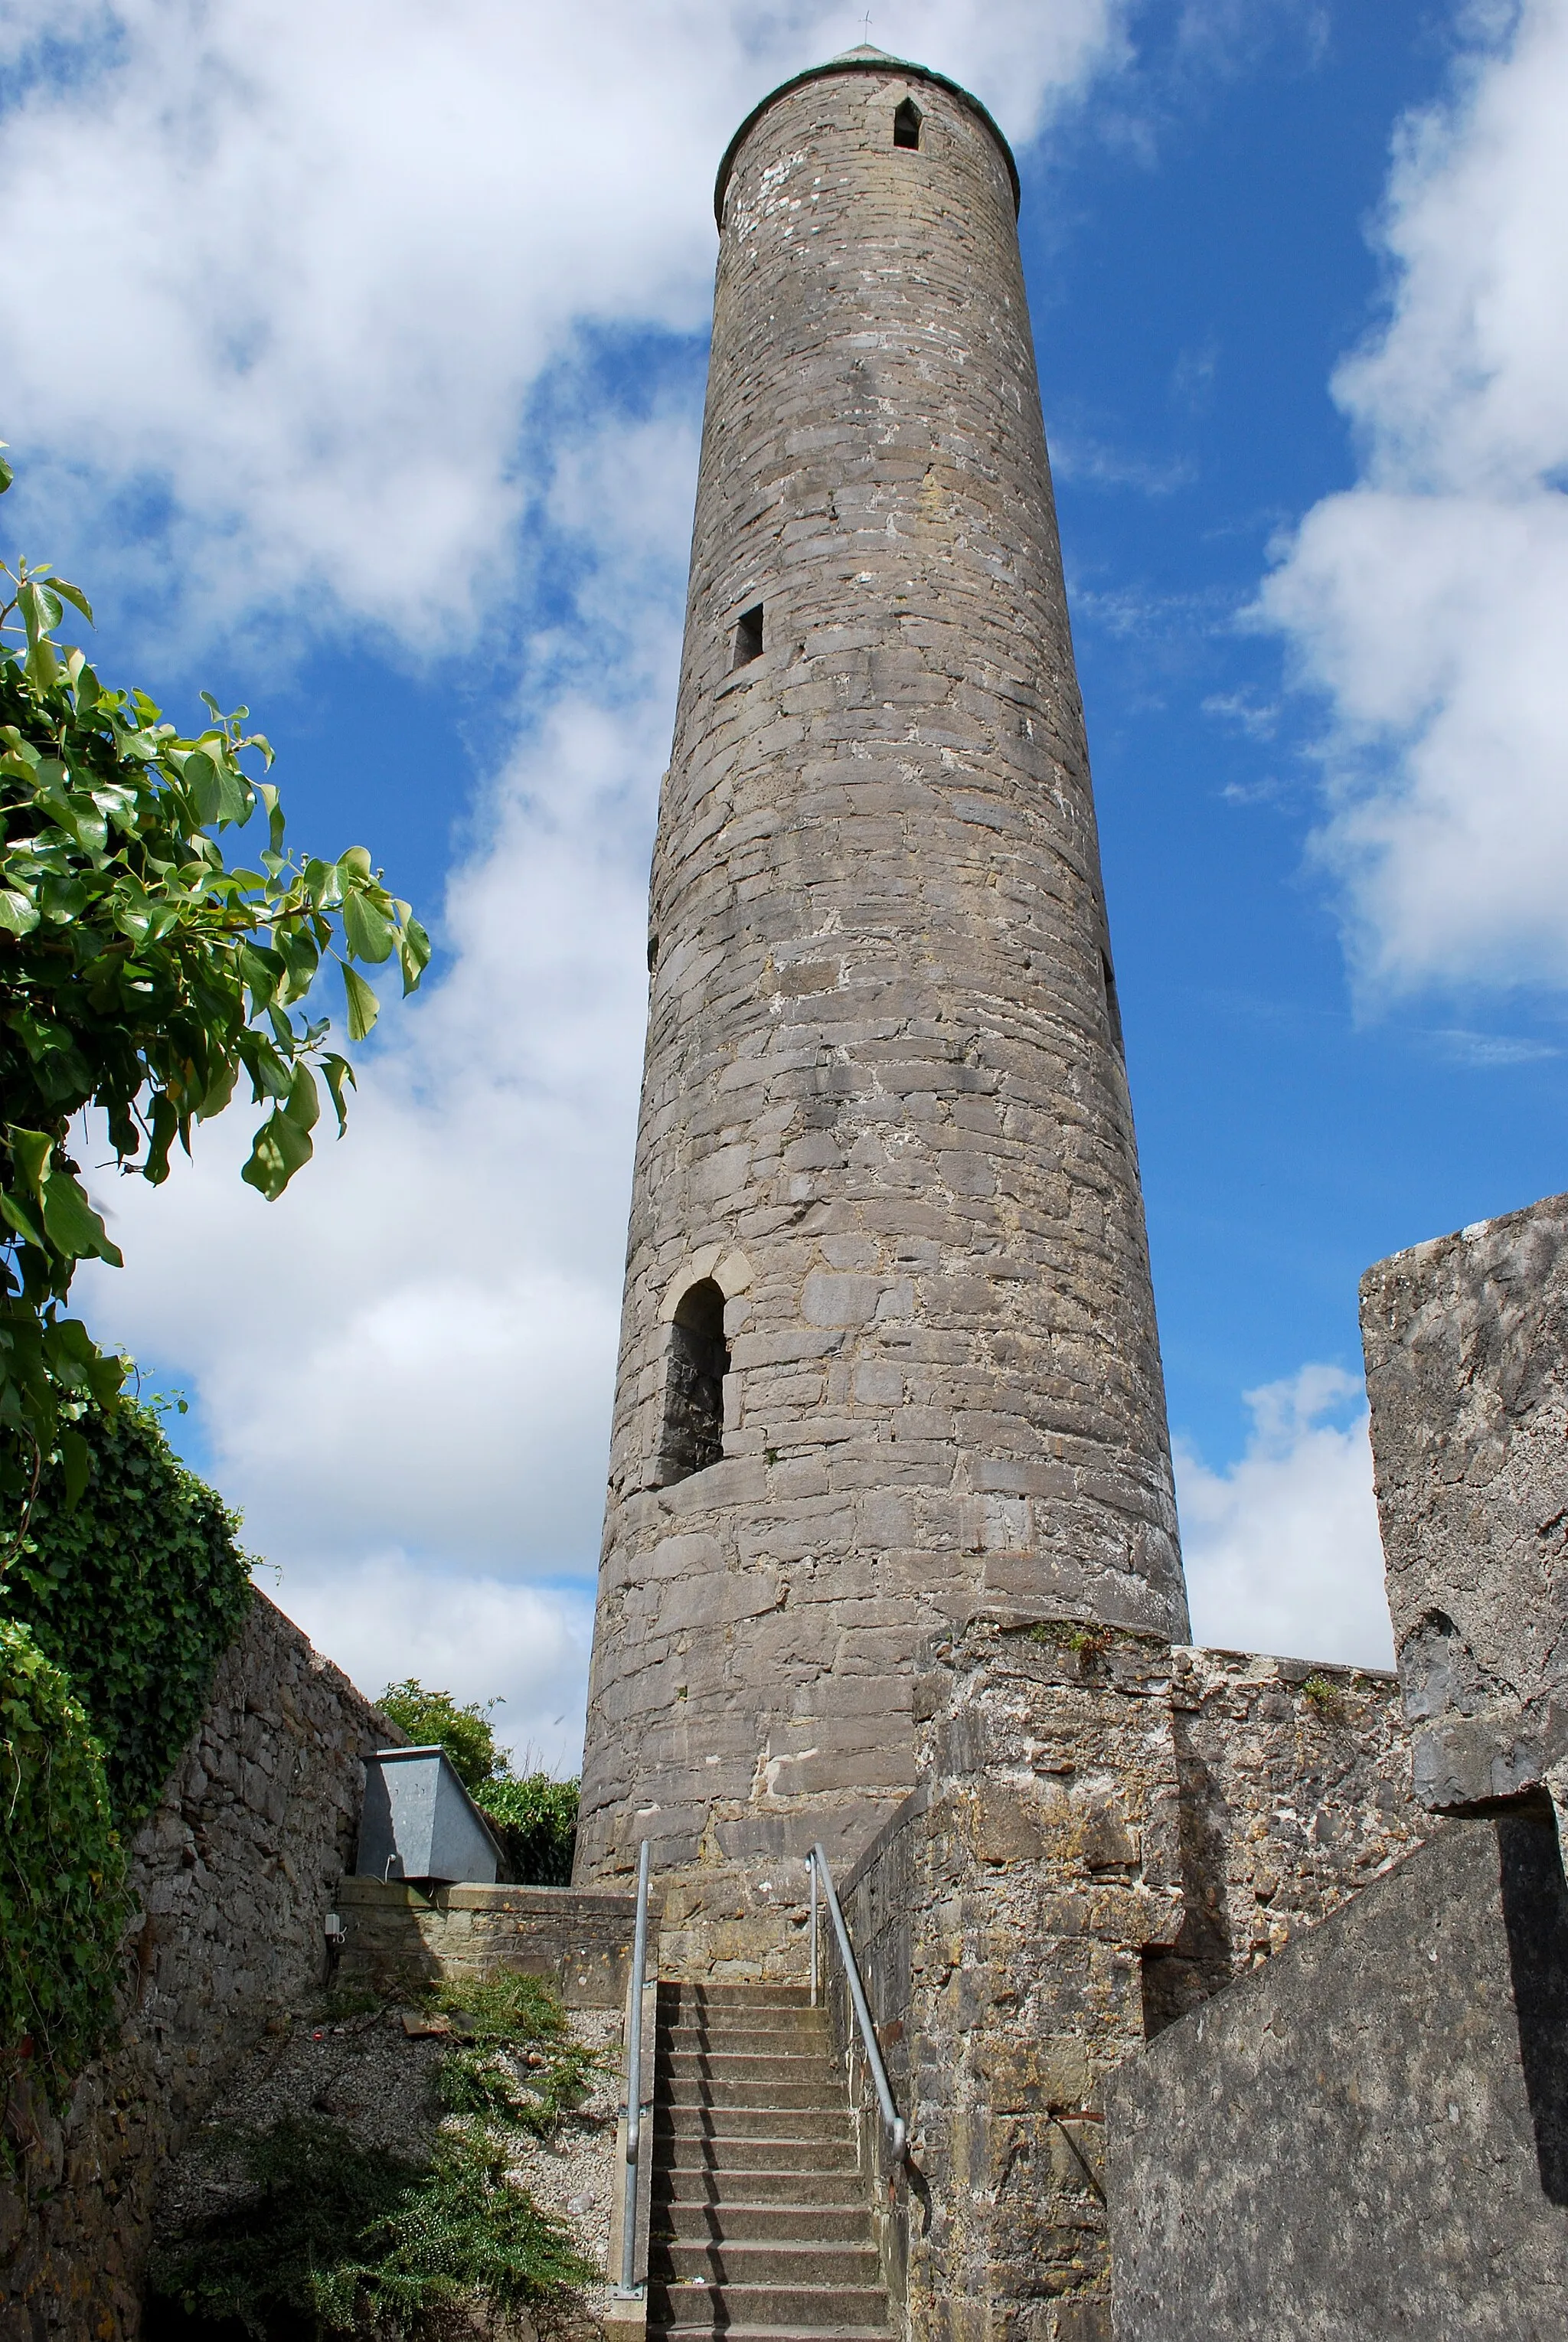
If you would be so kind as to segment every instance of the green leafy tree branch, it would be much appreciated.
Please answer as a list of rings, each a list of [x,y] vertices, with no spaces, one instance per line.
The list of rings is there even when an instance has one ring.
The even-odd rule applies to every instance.
[[[391,894],[362,846],[327,861],[289,848],[277,789],[245,767],[271,768],[271,745],[204,694],[210,724],[186,737],[143,691],[105,688],[81,650],[56,639],[68,607],[92,623],[86,595],[45,565],[0,565],[0,1493],[25,1519],[45,1460],[57,1453],[71,1501],[85,1482],[90,1452],[74,1425],[91,1405],[112,1410],[126,1370],[63,1310],[79,1261],[123,1258],[88,1198],[68,1144],[73,1119],[90,1108],[102,1116],[119,1169],[161,1183],[175,1140],[189,1154],[194,1126],[225,1109],[243,1076],[265,1113],[241,1176],[271,1201],[311,1156],[324,1084],[341,1135],[354,1076],[312,995],[329,961],[339,966],[351,1044],[371,1032],[378,997],[359,966],[398,963],[405,996],[420,984],[431,945],[409,905]],[[261,813],[267,835],[246,865],[229,862],[225,845]],[[0,494],[13,477],[0,459]]]

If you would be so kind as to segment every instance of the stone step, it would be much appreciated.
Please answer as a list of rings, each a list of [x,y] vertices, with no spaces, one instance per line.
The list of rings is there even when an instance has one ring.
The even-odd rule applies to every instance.
[[[692,2244],[770,2244],[810,2247],[827,2243],[871,2246],[870,2216],[864,2200],[830,2205],[819,2200],[790,2204],[743,2200],[736,2189],[727,2188],[718,2201],[654,2202],[650,2234],[654,2242]]]
[[[887,2334],[888,2319],[885,2289],[880,2285],[854,2287],[834,2284],[830,2277],[820,2284],[702,2286],[650,2281],[647,2293],[648,2324],[662,2334],[703,2337],[724,2334],[733,2342],[738,2333],[758,2329],[784,2330],[821,2342],[825,2336]]]
[[[827,2025],[797,2027],[746,2024],[730,2027],[659,2024],[655,2035],[655,2054],[715,2052],[731,2056],[750,2051],[759,2055],[835,2057],[836,2052]]]
[[[752,2073],[744,2061],[734,2074],[710,2074],[695,2070],[658,2076],[654,2102],[673,2108],[692,2106],[804,2108],[848,2112],[847,2092],[831,2073],[790,2079]]]
[[[655,2138],[662,2136],[794,2138],[836,2142],[853,2138],[848,2106],[839,2097],[830,2107],[817,2104],[744,2106],[727,2100],[717,2104],[676,2100],[671,2104],[661,2092],[654,2105],[654,2127]]]
[[[877,2288],[881,2279],[880,2263],[874,2248],[866,2241],[799,2243],[767,2240],[714,2241],[657,2238],[649,2241],[649,2278],[670,2285],[702,2277],[714,2288],[788,2287],[830,2287],[834,2291]]]
[[[827,2141],[814,2132],[784,2137],[756,2134],[730,2137],[656,2130],[652,2163],[655,2186],[662,2177],[704,2172],[723,2174],[726,2186],[732,2173],[771,2173],[792,2176],[816,2173],[854,2173],[859,2185],[854,2143],[846,2125],[844,2135]]]
[[[797,2327],[726,2325],[719,2328],[711,2312],[698,2325],[688,2322],[683,2307],[678,2322],[653,2321],[651,2329],[673,2342],[709,2342],[721,2331],[726,2342],[894,2342],[891,2329],[885,2327],[848,2329],[840,2325],[808,2329]],[[688,2290],[681,2287],[674,2297],[684,2304]],[[701,2288],[690,2288],[691,2300],[702,2300]]]
[[[705,2077],[716,2080],[751,2079],[784,2082],[813,2081],[837,2082],[841,2070],[837,2059],[825,2050],[805,2050],[780,2053],[759,2051],[747,2043],[734,2046],[678,2047],[655,2050],[654,2072],[677,2080]]]
[[[808,1986],[775,1984],[729,1985],[678,1980],[660,1983],[658,1993],[660,2007],[724,2008],[755,2008],[766,2007],[809,2011],[810,2000]]]
[[[865,2201],[864,2181],[853,2158],[826,2169],[820,2159],[804,2157],[793,2168],[758,2167],[748,2153],[760,2143],[742,2142],[743,2160],[718,2164],[707,2159],[694,2165],[653,2169],[649,2191],[654,2207],[735,2203],[848,2208],[863,2207]]]

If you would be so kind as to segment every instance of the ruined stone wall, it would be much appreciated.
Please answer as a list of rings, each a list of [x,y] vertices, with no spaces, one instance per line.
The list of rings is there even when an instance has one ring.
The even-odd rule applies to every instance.
[[[324,1923],[341,1874],[352,1867],[366,1755],[404,1739],[259,1592],[241,1636],[219,1664],[203,1720],[135,1846],[130,1881],[144,1917],[130,1941],[125,2023],[118,2047],[83,2074],[64,2122],[54,2121],[21,2074],[11,2082],[6,2130],[22,2156],[18,2187],[0,2187],[0,2342],[119,2342],[138,2330],[137,2288],[147,2244],[155,2170],[200,2117],[226,2075],[276,2017],[321,1987],[326,1964]]]
[[[949,87],[873,56],[789,86],[747,126],[727,177],[682,681],[651,885],[650,1013],[585,1754],[578,1878],[625,1873],[646,1830],[663,1876],[687,1869],[692,1955],[731,1971],[800,1948],[798,1918],[781,1933],[776,1897],[816,1836],[849,1859],[914,1784],[914,1659],[920,1636],[992,1595],[1168,1635],[1185,1632],[1162,1382],[1087,762],[1004,145],[979,108]],[[664,1434],[676,1311],[710,1279],[723,1293],[728,1351],[722,1461],[671,1482]],[[893,115],[907,95],[923,114],[919,151],[894,146]],[[761,606],[761,654],[736,666],[741,616]]]
[[[1551,1822],[1542,1815],[1497,1822],[1449,1822],[1328,1919],[1168,2030],[1110,2079],[1107,2107],[1115,2342],[1318,2342],[1420,2334],[1431,2342],[1558,2342],[1568,2301],[1568,1900]]]
[[[847,1875],[844,1897],[891,2078],[913,2139],[913,2173],[894,2203],[884,2250],[891,2278],[905,2287],[910,2331],[940,2342],[1006,2331],[1048,2342],[1103,2342],[1109,2332],[1112,2233],[1104,2198],[1106,2077],[1174,2018],[1183,1993],[1194,2000],[1268,1960],[1416,1843],[1429,1824],[1409,1798],[1407,1743],[1392,1676],[1167,1646],[1153,1637],[1019,1620],[978,1622],[925,1653],[917,1684],[923,1788]],[[865,2160],[880,2177],[875,2113],[864,2077],[859,2088]]]
[[[1211,1650],[1180,1649],[1172,1654],[1171,1718],[1178,1776],[1183,1922],[1170,1952],[1148,1956],[1144,1970],[1147,2029],[1152,2033],[1336,1909],[1433,1827],[1412,1796],[1410,1736],[1396,1678],[1385,1673]]]

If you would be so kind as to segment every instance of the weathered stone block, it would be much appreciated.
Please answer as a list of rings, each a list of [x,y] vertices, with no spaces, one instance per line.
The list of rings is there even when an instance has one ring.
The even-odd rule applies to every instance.
[[[1558,1196],[1393,1256],[1368,1271],[1362,1284],[1362,1314],[1379,1511],[1399,1671],[1413,1725],[1416,1792],[1433,1811],[1463,1813],[1551,1787],[1568,1817],[1568,1196]]]

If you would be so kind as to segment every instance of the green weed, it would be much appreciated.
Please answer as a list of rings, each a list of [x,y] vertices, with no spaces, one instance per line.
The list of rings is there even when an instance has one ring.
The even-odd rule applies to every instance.
[[[151,2275],[153,2298],[198,2319],[233,2321],[257,2342],[299,2334],[357,2337],[357,2342],[404,2342],[437,2332],[442,2313],[465,2304],[508,2311],[528,2307],[538,2315],[599,2277],[559,2226],[506,2177],[506,2143],[483,2128],[443,2136],[424,2164],[361,2147],[341,2126],[312,2118],[289,2118],[245,2141],[240,2160],[253,2192],[155,2252]]]

